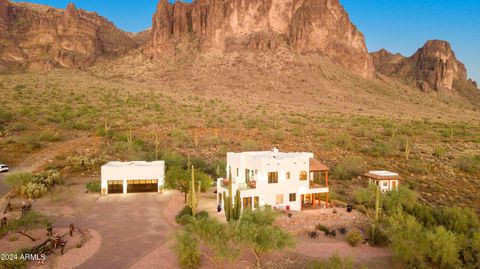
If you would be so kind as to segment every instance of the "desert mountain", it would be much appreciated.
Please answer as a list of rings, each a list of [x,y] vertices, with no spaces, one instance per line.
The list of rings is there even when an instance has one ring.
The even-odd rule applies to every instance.
[[[95,62],[99,57],[120,55],[138,46],[131,35],[118,29],[110,22],[94,12],[89,12],[76,8],[73,4],[69,4],[65,10],[27,3],[13,3],[7,0],[0,0],[0,69],[51,69],[52,67],[81,68],[89,66]]]
[[[449,43],[445,41],[435,40],[430,40],[422,48],[418,49],[416,53],[410,57],[405,57],[399,54],[393,54],[385,50],[381,50],[371,54],[374,60],[375,67],[378,72],[388,76],[392,76],[406,79],[415,82],[423,91],[437,90],[435,91],[452,90],[455,86],[455,81],[462,85],[473,86],[477,87],[476,83],[471,80],[467,80],[467,72],[465,66],[456,57]]]
[[[172,4],[165,0],[160,0],[153,21],[152,29],[153,39],[151,45],[144,51],[152,58],[157,59],[174,55],[179,51],[193,48],[201,52],[214,51],[224,52],[260,50],[264,51],[277,50],[282,46],[304,54],[317,53],[365,77],[373,77],[374,73],[373,62],[367,50],[363,34],[352,24],[347,13],[337,0],[253,0],[249,1],[239,0],[198,0],[191,3],[176,2]]]

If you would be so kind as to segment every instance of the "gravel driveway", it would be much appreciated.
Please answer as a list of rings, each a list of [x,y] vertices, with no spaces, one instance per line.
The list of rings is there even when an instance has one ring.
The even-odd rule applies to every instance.
[[[108,196],[100,196],[90,210],[83,215],[59,220],[55,225],[67,227],[70,223],[74,223],[78,227],[93,229],[99,231],[102,237],[102,242],[99,250],[94,256],[77,268],[103,268],[107,269],[112,268],[128,268],[149,253],[154,249],[165,242],[171,229],[170,225],[165,220],[162,213],[168,202],[169,196],[164,194],[148,193],[139,193],[137,194],[112,194]]]

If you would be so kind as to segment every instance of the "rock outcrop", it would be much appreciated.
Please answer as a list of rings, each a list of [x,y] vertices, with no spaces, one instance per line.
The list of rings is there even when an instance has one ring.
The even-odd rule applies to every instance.
[[[456,57],[449,43],[445,41],[435,40],[429,41],[413,55],[410,57],[404,57],[399,54],[393,54],[383,50],[378,51],[371,54],[374,61],[375,67],[378,72],[388,76],[393,76],[407,79],[413,81],[424,91],[434,90],[438,91],[447,90],[453,90],[455,81],[467,82],[467,72],[465,66]],[[471,86],[474,83],[470,82]]]
[[[100,57],[116,56],[126,52],[131,49],[138,46],[128,34],[118,29],[109,21],[93,12],[89,12],[76,8],[73,4],[69,4],[65,10],[27,3],[13,3],[6,0],[0,0],[0,69],[50,69],[55,67],[76,68],[83,68],[91,65]]]
[[[165,0],[160,0],[153,18],[152,33],[152,43],[145,49],[145,53],[153,58],[169,57],[185,48],[189,49],[193,48],[201,52],[212,51],[228,52],[244,50],[256,50],[269,51],[284,46],[301,53],[318,53],[335,62],[366,77],[372,77],[374,73],[373,61],[368,53],[363,35],[351,22],[348,15],[338,0],[197,0],[192,3],[177,2],[172,4]]]

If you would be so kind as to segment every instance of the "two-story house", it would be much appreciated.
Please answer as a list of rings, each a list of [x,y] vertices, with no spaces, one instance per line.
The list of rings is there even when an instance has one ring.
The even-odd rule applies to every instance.
[[[223,206],[223,199],[222,194],[228,191],[228,181],[232,179],[232,191],[234,195],[236,190],[240,189],[242,208],[256,208],[267,205],[280,210],[301,210],[305,208],[321,206],[328,206],[328,176],[329,168],[314,158],[314,153],[298,152],[290,152],[288,153],[280,152],[275,147],[272,151],[250,152],[235,153],[231,152],[227,153],[227,178],[219,178],[217,181],[217,202]]]

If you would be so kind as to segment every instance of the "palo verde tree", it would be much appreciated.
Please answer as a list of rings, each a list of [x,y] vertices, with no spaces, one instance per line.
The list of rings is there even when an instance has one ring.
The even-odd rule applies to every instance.
[[[185,204],[187,201],[187,194],[190,188],[191,180],[189,179],[189,175],[188,170],[186,170],[182,167],[178,165],[173,165],[175,166],[170,166],[167,171],[165,177],[165,184],[167,188],[174,188],[180,190],[183,194],[184,192],[184,196]]]
[[[186,225],[182,231],[177,234],[177,238],[175,246],[175,250],[181,266],[184,268],[198,268],[200,265],[200,257],[204,257],[209,260],[219,268],[219,261],[227,259],[233,259],[239,256],[240,251],[235,245],[233,226],[221,224],[215,218],[202,217],[204,218],[194,218],[190,223]]]
[[[238,223],[230,224],[235,226],[236,236],[236,240],[251,251],[254,255],[256,259],[256,264],[258,268],[261,268],[261,257],[270,251],[283,249],[287,247],[293,247],[295,243],[291,234],[284,231],[273,224],[277,213],[267,207],[253,211],[249,210],[244,211]]]

